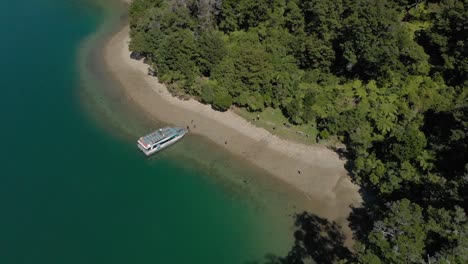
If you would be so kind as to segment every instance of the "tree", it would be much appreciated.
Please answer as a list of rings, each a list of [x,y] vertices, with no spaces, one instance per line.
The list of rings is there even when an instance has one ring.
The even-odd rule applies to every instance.
[[[466,44],[468,41],[468,33],[466,29],[468,26],[468,0],[462,0],[460,1],[441,1],[441,12],[436,12],[432,13],[433,19],[433,23],[430,29],[419,31],[419,43],[425,47],[426,51],[431,57],[431,62],[435,67],[435,72],[439,72],[443,74],[444,78],[449,85],[460,86],[468,86],[467,78],[468,74],[468,48]]]
[[[362,243],[359,247],[358,259],[360,263],[414,263],[421,262],[425,253],[425,241],[427,234],[421,208],[417,205],[412,203],[408,200],[404,199],[393,203],[390,207],[388,213],[384,213],[385,217],[381,220],[374,223],[374,227],[368,236],[369,243],[365,247]]]
[[[218,1],[212,0],[197,0],[194,5],[195,5],[196,9],[196,14],[198,21],[198,23],[202,31],[205,31],[209,29],[212,29],[214,25],[213,19],[215,14],[216,2]]]
[[[269,0],[260,0],[256,1],[242,0],[223,0],[221,8],[221,12],[218,17],[218,25],[220,29],[227,33],[242,29],[243,30],[247,30],[252,27],[258,26],[262,22],[268,20]]]
[[[316,1],[310,0],[306,0],[304,1],[300,1],[300,7],[304,16],[305,24],[305,32],[309,35],[316,34],[322,41],[328,42],[335,39],[343,26],[343,21],[342,21],[344,9],[343,2],[342,0],[331,1],[321,0]]]
[[[222,89],[218,89],[218,90],[214,92],[212,105],[214,109],[221,111],[225,111],[229,109],[233,102],[232,97],[226,90]]]
[[[195,39],[193,33],[186,29],[176,31],[166,37],[162,43],[159,51],[156,56],[156,60],[158,65],[158,72],[161,76],[161,80],[166,80],[170,82],[178,81],[180,80],[185,82],[185,85],[189,86],[193,83],[194,79],[197,74],[197,69],[193,59],[195,56]]]
[[[162,6],[165,1],[166,0],[133,0],[130,6],[129,11],[129,20],[130,26],[132,29],[136,27],[142,22],[138,21],[142,18],[146,11],[152,8],[158,8]]]
[[[203,32],[197,42],[197,50],[198,54],[197,61],[197,65],[203,75],[209,77],[213,68],[218,65],[227,53],[226,49],[225,44],[222,38],[223,36],[221,32],[212,30]]]
[[[201,90],[201,98],[202,102],[210,104],[213,102],[214,98],[214,94],[215,92],[218,88],[216,81],[209,80],[205,82],[203,82]]]
[[[271,73],[272,67],[270,62],[271,58],[261,45],[258,39],[258,35],[254,32],[240,32],[230,36],[234,41],[228,48],[228,54],[221,62],[212,73],[212,77],[219,82],[219,85],[227,89],[232,96],[236,99],[243,91],[260,91],[266,88],[270,83]]]
[[[348,2],[347,9],[344,11],[343,30],[340,41],[341,69],[353,76],[358,76],[362,79],[368,79],[389,78],[396,74],[407,75],[407,67],[412,67],[414,60],[408,60],[407,50],[414,50],[413,40],[407,38],[408,32],[405,33],[405,29],[400,21],[399,14],[392,4],[386,1],[373,1],[358,1]],[[425,56],[412,56],[412,58],[418,60],[424,60]]]
[[[413,123],[405,127],[398,128],[393,131],[393,136],[387,140],[392,141],[389,147],[389,154],[392,155],[389,159],[402,161],[414,161],[422,152],[426,148],[427,142],[424,133],[419,129],[421,128]]]

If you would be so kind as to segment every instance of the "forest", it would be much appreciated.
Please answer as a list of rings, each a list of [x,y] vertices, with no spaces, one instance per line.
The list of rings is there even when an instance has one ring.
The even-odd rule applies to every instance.
[[[190,96],[222,112],[234,106],[258,113],[268,108],[279,109],[291,124],[312,126],[317,132],[317,139],[337,138],[346,145],[347,170],[361,189],[364,199],[362,207],[354,208],[349,218],[356,245],[350,250],[321,260],[308,248],[306,239],[299,240],[288,255],[268,260],[273,263],[305,263],[308,258],[323,263],[468,263],[467,181],[468,175],[468,0],[183,0],[134,0],[129,11],[131,34],[130,50],[144,56],[153,73],[175,94]],[[301,216],[302,221],[318,221],[313,217]]]

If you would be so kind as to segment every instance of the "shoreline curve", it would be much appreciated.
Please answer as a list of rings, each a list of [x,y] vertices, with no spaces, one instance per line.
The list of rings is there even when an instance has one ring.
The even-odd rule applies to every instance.
[[[210,105],[205,105],[193,99],[187,100],[182,100],[172,96],[168,91],[164,84],[159,83],[157,78],[147,74],[148,66],[141,61],[131,59],[128,47],[129,39],[129,27],[127,25],[108,39],[103,50],[103,55],[105,66],[111,77],[120,83],[125,94],[147,114],[158,120],[183,127],[190,126],[190,132],[208,138],[219,146],[265,170],[278,179],[294,187],[311,200],[322,201],[325,213],[324,217],[334,220],[346,218],[351,210],[351,206],[357,206],[361,203],[362,199],[359,193],[359,187],[352,182],[344,167],[345,161],[339,159],[338,155],[331,150],[319,145],[306,145],[281,139],[262,128],[255,126],[232,111],[220,112],[213,110]]]

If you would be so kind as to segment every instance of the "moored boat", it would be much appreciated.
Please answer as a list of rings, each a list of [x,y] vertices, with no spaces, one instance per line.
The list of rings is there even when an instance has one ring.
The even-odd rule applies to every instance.
[[[183,128],[177,127],[165,127],[157,130],[149,134],[142,137],[137,141],[137,145],[140,150],[148,156],[157,152],[173,144],[181,139],[189,130]]]

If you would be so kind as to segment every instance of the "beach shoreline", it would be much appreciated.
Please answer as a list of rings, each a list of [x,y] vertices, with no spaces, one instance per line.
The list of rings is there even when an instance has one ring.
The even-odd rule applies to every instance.
[[[219,146],[263,169],[276,178],[294,187],[305,195],[308,199],[323,201],[323,207],[326,208],[324,217],[334,220],[346,218],[351,209],[350,205],[357,206],[361,201],[357,186],[353,184],[344,167],[345,161],[341,160],[337,154],[331,150],[319,145],[306,145],[285,140],[273,135],[265,129],[255,126],[232,111],[222,112],[215,111],[209,106],[192,99],[188,100],[182,100],[172,96],[168,91],[164,84],[160,84],[157,79],[147,74],[148,66],[141,61],[131,59],[128,48],[129,38],[129,28],[126,26],[108,39],[103,51],[103,58],[108,71],[116,81],[120,83],[126,95],[137,105],[153,118],[166,123],[184,127],[190,127],[190,132],[208,138]]]

